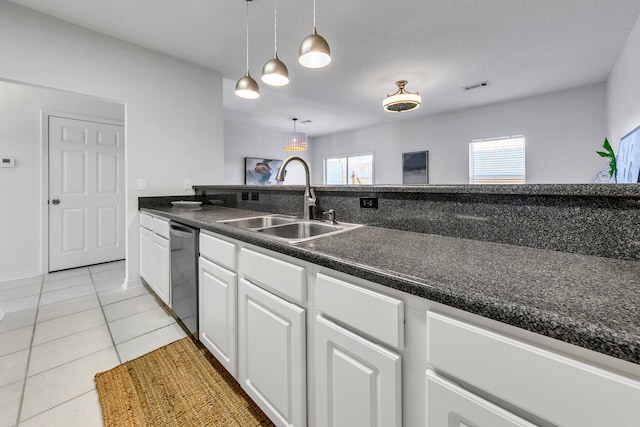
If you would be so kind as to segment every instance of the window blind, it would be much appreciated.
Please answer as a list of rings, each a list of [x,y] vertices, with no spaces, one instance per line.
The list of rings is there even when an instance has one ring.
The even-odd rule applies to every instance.
[[[508,137],[474,140],[469,143],[469,184],[518,184],[525,183],[525,138],[521,135]]]

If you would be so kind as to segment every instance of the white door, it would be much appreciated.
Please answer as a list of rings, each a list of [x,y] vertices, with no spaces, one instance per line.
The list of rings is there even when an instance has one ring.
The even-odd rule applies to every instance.
[[[317,316],[315,324],[315,408],[316,414],[315,425],[337,427],[402,427],[401,356],[339,326],[321,316]]]
[[[125,259],[124,126],[50,116],[49,123],[49,271],[53,271],[121,259]]]
[[[277,426],[297,427],[306,425],[306,368],[305,333],[305,310],[282,299],[252,284],[244,279],[240,279],[238,289],[238,359],[239,382],[247,393]]]
[[[199,339],[205,346],[236,379],[237,377],[237,298],[237,274],[221,267],[200,256],[199,261]]]

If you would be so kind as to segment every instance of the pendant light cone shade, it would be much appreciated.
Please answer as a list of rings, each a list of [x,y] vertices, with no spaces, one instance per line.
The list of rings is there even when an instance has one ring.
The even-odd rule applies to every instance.
[[[421,103],[421,96],[417,93],[413,93],[405,91],[406,80],[400,80],[396,82],[398,87],[398,91],[391,95],[388,95],[382,102],[383,110],[394,113],[411,111],[420,107]]]
[[[322,68],[326,66],[331,62],[330,49],[328,43],[322,36],[318,35],[314,25],[313,33],[305,38],[302,42],[299,49],[299,63],[306,68]]]
[[[283,86],[289,83],[289,76],[287,66],[278,58],[277,51],[277,1],[274,1],[274,51],[275,49],[274,57],[265,63],[262,70],[262,81],[267,84],[273,86]]]
[[[256,99],[260,97],[259,88],[257,83],[251,76],[247,70],[247,74],[238,80],[235,87],[235,94],[240,97],[246,99]]]
[[[285,64],[278,58],[276,54],[271,60],[267,61],[263,67],[262,74],[262,81],[267,84],[273,86],[283,86],[289,83],[289,79],[288,70]]]
[[[249,11],[249,0],[247,0],[246,15],[246,60],[247,70],[245,75],[237,81],[235,89],[235,94],[240,97],[246,99],[256,99],[260,96],[258,83],[250,76],[249,69]]]
[[[297,118],[293,118],[294,126],[294,132],[287,132],[283,134],[283,149],[287,151],[303,151],[307,150],[308,140],[306,133],[296,132],[296,124]]]

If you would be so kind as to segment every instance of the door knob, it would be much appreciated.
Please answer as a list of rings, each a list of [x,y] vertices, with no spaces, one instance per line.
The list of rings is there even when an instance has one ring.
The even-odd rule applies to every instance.
[[[58,205],[60,202],[60,200],[56,198],[57,199],[53,199],[52,202],[53,205]]]

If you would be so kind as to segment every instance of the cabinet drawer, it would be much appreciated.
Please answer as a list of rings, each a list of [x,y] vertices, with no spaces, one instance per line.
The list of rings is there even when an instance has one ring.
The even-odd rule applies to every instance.
[[[640,382],[523,342],[453,319],[429,311],[427,315],[427,360],[434,368],[473,386],[551,423],[564,426],[636,426],[640,416]]]
[[[453,427],[476,426],[507,427],[534,427],[536,426],[483,399],[441,378],[431,371],[427,369],[426,378],[427,418],[427,427]]]
[[[316,285],[317,307],[319,311],[352,329],[370,336],[395,348],[402,349],[404,344],[404,304],[401,300],[319,273],[317,277]]]
[[[153,230],[153,218],[152,216],[147,214],[141,213],[140,216],[140,225],[150,230]]]
[[[206,232],[200,232],[200,255],[232,271],[237,271],[237,266],[236,245],[227,241],[218,238],[205,233]]]
[[[245,248],[244,247],[241,251],[240,268],[242,273],[250,281],[279,295],[299,303],[304,304],[306,299],[306,277],[305,268],[288,262],[281,259]]]
[[[155,217],[153,219],[153,232],[167,239],[169,239],[170,234],[169,229],[169,221]]]

